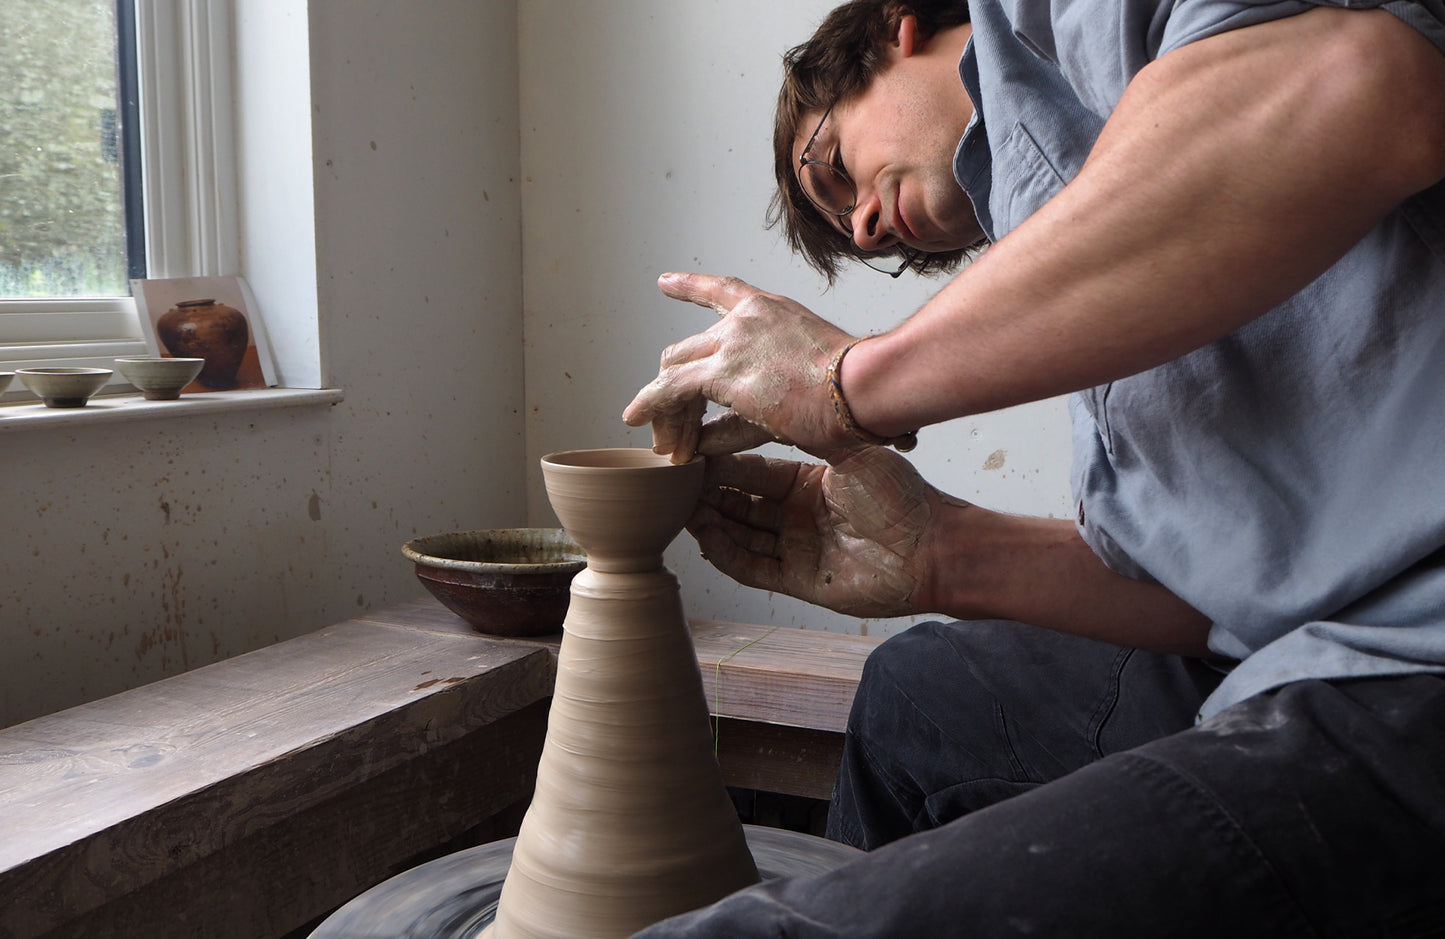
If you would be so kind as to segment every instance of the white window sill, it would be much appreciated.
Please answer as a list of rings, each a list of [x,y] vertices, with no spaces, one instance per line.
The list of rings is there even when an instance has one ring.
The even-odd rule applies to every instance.
[[[49,408],[37,400],[0,405],[0,435],[18,431],[73,428],[92,424],[140,421],[224,412],[240,412],[338,403],[345,397],[341,388],[299,389],[268,388],[235,391],[188,394],[171,401],[149,401],[138,393],[98,395],[81,408]]]

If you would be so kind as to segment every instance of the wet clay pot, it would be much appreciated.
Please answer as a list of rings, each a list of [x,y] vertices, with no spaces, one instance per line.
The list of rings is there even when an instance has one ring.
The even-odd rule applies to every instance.
[[[196,379],[202,386],[217,390],[233,389],[237,383],[237,376],[248,347],[249,333],[245,316],[238,310],[212,298],[180,301],[158,319],[156,329],[160,341],[173,356],[201,358],[206,362]]]
[[[564,528],[587,552],[588,566],[574,578],[558,658],[558,671],[534,798],[522,823],[492,925],[481,934],[486,939],[622,939],[663,918],[708,904],[760,878],[713,753],[708,709],[676,578],[662,565],[662,551],[680,531],[701,492],[703,461],[677,466],[645,449],[612,449],[551,454],[542,461],[548,495]]]

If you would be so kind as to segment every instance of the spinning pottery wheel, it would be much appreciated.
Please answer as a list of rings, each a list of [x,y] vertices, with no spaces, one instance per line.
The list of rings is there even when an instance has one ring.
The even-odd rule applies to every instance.
[[[506,839],[455,853],[421,865],[376,886],[338,909],[311,935],[310,939],[473,939],[495,919],[503,881],[509,869],[516,839]],[[810,835],[750,825],[744,827],[747,844],[763,879],[820,875],[862,855],[857,849]]]
[[[388,880],[340,909],[312,934],[312,939],[362,939],[370,936],[487,939],[622,939],[668,916],[705,906],[762,878],[822,873],[860,855],[856,850],[805,835],[740,825],[714,757],[707,706],[676,579],[663,565],[662,552],[681,530],[702,489],[702,459],[678,466],[646,449],[609,449],[551,454],[541,461],[548,494],[563,527],[588,553],[588,567],[575,577],[558,657],[558,672],[534,797],[516,838],[460,852]]]

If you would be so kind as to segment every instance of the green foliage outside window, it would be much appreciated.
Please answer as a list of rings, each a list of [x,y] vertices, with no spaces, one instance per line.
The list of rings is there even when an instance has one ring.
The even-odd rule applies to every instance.
[[[119,296],[128,294],[124,220],[118,140],[115,11],[113,0],[4,0],[0,21],[0,298]]]

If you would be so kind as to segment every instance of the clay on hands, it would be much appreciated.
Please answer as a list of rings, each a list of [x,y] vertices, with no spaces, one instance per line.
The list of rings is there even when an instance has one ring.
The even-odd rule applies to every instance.
[[[854,338],[790,299],[762,292],[738,279],[698,274],[663,274],[658,283],[666,295],[714,309],[721,317],[711,328],[666,348],[657,378],[641,390],[624,411],[624,421],[633,426],[652,423],[655,453],[670,454],[674,462],[685,462],[698,453],[709,455],[738,452],[775,439],[819,453],[857,444],[838,423],[827,388],[827,370],[832,357]],[[719,418],[704,425],[703,418],[709,400],[730,410]]]
[[[913,608],[931,561],[928,539],[937,508],[943,503],[961,504],[929,486],[906,459],[884,448],[868,447],[836,452],[831,465],[806,464],[749,454],[709,459],[703,501],[687,525],[706,558],[724,573],[748,586],[779,592],[853,616],[886,617],[926,611]]]

